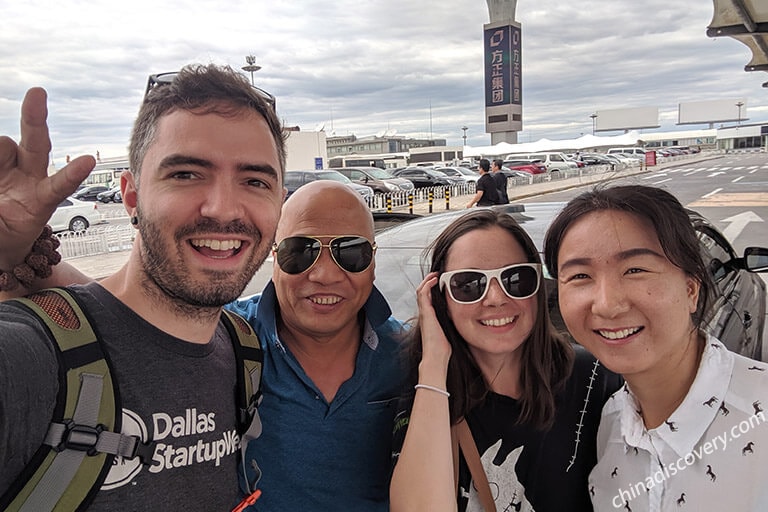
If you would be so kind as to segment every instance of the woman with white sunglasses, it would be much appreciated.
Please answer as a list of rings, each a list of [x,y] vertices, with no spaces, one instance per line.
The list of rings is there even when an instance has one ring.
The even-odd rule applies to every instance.
[[[454,221],[431,245],[431,269],[417,290],[419,316],[408,343],[414,386],[404,403],[395,425],[395,466],[390,490],[391,510],[532,511],[591,510],[587,478],[595,462],[595,441],[600,412],[605,401],[620,386],[620,379],[600,366],[584,349],[576,349],[554,332],[550,322],[539,254],[529,236],[508,214],[487,209],[469,213]]]

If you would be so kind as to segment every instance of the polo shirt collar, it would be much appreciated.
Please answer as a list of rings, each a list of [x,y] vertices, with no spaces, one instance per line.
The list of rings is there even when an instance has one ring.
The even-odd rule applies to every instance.
[[[392,314],[391,309],[382,293],[374,286],[363,308],[365,316],[363,341],[372,350],[376,350],[378,343],[378,337],[375,332],[377,328],[386,322]],[[269,343],[285,351],[277,336],[276,313],[278,309],[278,305],[274,283],[270,280],[265,287],[260,296],[257,317],[260,323],[268,328],[270,335]]]

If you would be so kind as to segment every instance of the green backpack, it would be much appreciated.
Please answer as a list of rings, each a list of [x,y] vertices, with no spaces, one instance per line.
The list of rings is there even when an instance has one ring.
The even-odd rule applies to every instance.
[[[16,480],[0,499],[0,510],[26,512],[86,510],[106,478],[116,455],[128,459],[139,457],[143,464],[150,465],[154,449],[154,442],[144,443],[137,437],[120,433],[122,412],[117,383],[113,378],[108,358],[105,354],[98,334],[74,294],[63,288],[54,288],[41,291],[22,299],[14,299],[40,318],[47,330],[59,359],[59,392],[52,420],[44,442]],[[236,396],[238,433],[241,437],[241,458],[249,441],[261,434],[261,425],[256,408],[259,402],[263,354],[258,338],[251,327],[242,317],[224,310],[221,318],[230,336],[238,367]]]

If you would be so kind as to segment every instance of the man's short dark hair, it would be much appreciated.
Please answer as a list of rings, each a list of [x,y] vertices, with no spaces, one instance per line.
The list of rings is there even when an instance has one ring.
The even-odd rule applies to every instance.
[[[484,158],[479,160],[479,167],[482,168],[485,172],[489,172],[490,170],[490,160]]]
[[[255,89],[244,75],[227,66],[193,64],[183,67],[171,81],[148,92],[142,104],[135,122],[129,145],[129,158],[131,170],[138,180],[144,158],[155,137],[158,123],[163,116],[177,110],[183,110],[201,114],[214,113],[225,116],[229,116],[248,110],[252,110],[264,118],[274,139],[280,163],[281,173],[284,173],[286,156],[285,145],[285,133],[273,106]]]
[[[494,159],[493,161],[493,165],[499,169],[501,169],[503,165],[503,161],[500,159]]]

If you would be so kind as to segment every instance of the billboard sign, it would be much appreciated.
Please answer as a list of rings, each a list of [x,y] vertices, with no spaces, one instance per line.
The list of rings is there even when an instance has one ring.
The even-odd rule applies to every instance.
[[[490,107],[514,104],[522,105],[521,68],[521,31],[519,26],[507,24],[494,27],[486,26],[484,33],[485,59],[485,89],[486,107]]]
[[[596,131],[602,131],[625,130],[651,128],[659,128],[658,115],[658,107],[642,107],[638,108],[628,108],[608,110],[601,110],[596,112]]]
[[[711,124],[717,122],[725,122],[742,121],[747,119],[746,99],[733,98],[731,99],[680,103],[678,111],[678,124]]]
[[[492,134],[507,133],[500,140],[516,143],[516,138],[509,139],[509,133],[522,131],[522,85],[521,24],[507,20],[484,25],[484,48],[485,66],[484,71],[486,107],[485,112],[487,132]]]

